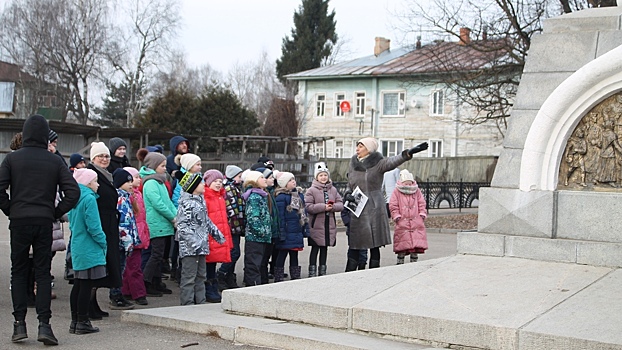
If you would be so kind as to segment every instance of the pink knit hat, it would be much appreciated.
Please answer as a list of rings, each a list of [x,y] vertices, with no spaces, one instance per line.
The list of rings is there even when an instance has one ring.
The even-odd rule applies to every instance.
[[[205,180],[205,185],[209,187],[214,180],[220,179],[224,180],[224,178],[223,174],[219,171],[215,169],[211,169],[207,171],[206,171],[204,175],[203,176],[204,182]]]
[[[133,176],[131,177],[135,177],[139,175],[139,173],[137,169],[132,167],[124,167],[123,169],[130,173]]]
[[[97,178],[97,173],[94,171],[90,169],[83,168],[81,169],[75,169],[73,175],[73,176],[77,183],[81,184],[86,186],[87,185]]]
[[[378,148],[378,142],[375,138],[369,137],[365,137],[367,138],[363,138],[356,142],[358,143],[356,144],[360,143],[364,145],[370,153],[376,152]]]

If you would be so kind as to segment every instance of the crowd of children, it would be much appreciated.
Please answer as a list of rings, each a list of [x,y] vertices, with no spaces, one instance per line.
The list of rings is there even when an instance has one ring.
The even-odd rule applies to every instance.
[[[135,304],[148,305],[148,298],[173,293],[163,281],[165,271],[170,271],[170,279],[180,284],[180,305],[188,305],[221,302],[221,290],[237,287],[236,262],[243,256],[244,286],[266,284],[272,276],[277,283],[288,277],[284,265],[289,257],[289,277],[293,280],[301,278],[301,268],[298,255],[307,243],[311,247],[308,270],[308,277],[322,276],[327,274],[327,249],[336,245],[337,226],[336,213],[340,212],[344,223],[348,226],[351,212],[344,207],[344,201],[332,183],[329,170],[323,162],[315,165],[312,185],[305,191],[299,187],[294,174],[274,169],[274,163],[263,156],[251,169],[244,170],[236,165],[228,165],[224,174],[213,168],[202,173],[201,158],[189,152],[188,139],[177,137],[171,140],[173,161],[162,154],[162,147],[153,146],[137,151],[137,158],[144,164],[139,170],[130,166],[126,156],[127,145],[121,138],[112,138],[107,146],[99,142],[93,143],[90,164],[79,154],[71,154],[69,167],[81,191],[79,202],[68,214],[71,232],[68,259],[73,287],[70,298],[72,319],[69,333],[86,334],[100,331],[90,323],[107,315],[97,304],[94,291],[99,287],[110,287],[110,301],[112,309],[131,309]],[[423,198],[411,173],[403,169],[389,203],[390,215],[396,225],[394,250],[400,265],[408,254],[412,263],[428,248],[424,222],[427,215]],[[102,212],[101,186],[116,188],[115,239],[110,238],[108,212]],[[348,261],[347,271],[366,268],[367,249],[347,254],[360,257],[352,264]],[[122,283],[109,282],[111,275],[122,275]],[[241,251],[241,237],[244,237],[244,252]]]

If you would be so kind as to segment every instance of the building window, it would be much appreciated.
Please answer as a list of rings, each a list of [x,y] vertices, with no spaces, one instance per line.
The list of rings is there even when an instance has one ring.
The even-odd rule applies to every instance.
[[[443,157],[443,153],[442,140],[429,140],[429,149],[428,147],[429,153],[429,157]]]
[[[335,147],[334,152],[335,158],[344,158],[344,142],[342,141],[335,141]]]
[[[325,94],[317,94],[316,97],[316,116],[320,117],[324,117],[325,115],[325,105],[326,99]]]
[[[383,113],[383,116],[403,116],[405,113],[405,92],[384,92],[382,101],[383,103],[382,109]]]
[[[430,114],[433,115],[444,115],[444,95],[443,90],[434,90],[431,96]]]
[[[336,93],[335,96],[335,116],[338,117],[342,117],[344,116],[344,112],[341,109],[340,104],[347,99],[345,93]]]
[[[382,141],[382,152],[383,156],[388,157],[390,157],[399,154],[403,151],[403,140],[385,140],[387,141]]]
[[[319,144],[315,146],[315,155],[319,158],[324,158],[324,146]]]
[[[356,95],[356,116],[364,116],[365,114],[365,109],[366,93],[364,92],[357,92]]]

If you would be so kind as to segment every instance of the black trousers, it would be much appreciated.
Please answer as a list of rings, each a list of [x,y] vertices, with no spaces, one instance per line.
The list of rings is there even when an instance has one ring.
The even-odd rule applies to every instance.
[[[37,225],[10,227],[11,245],[11,292],[13,304],[13,313],[15,320],[20,321],[25,320],[27,311],[28,295],[28,278],[30,266],[29,257],[30,248],[32,245],[33,253],[32,263],[34,266],[35,280],[37,284],[36,305],[36,310],[39,321],[48,323],[51,316],[51,273],[50,275],[51,263],[52,225],[50,221],[50,224],[42,226]]]
[[[144,281],[150,283],[154,283],[154,278],[161,278],[161,272],[162,260],[165,254],[165,250],[166,240],[170,240],[170,236],[166,236],[164,237],[158,237],[150,239],[151,254],[147,262],[143,271],[143,275]]]
[[[267,253],[271,245],[270,243],[262,243],[250,241],[245,241],[244,262],[244,282],[246,286],[262,285],[262,280],[267,280],[267,264],[268,254]]]

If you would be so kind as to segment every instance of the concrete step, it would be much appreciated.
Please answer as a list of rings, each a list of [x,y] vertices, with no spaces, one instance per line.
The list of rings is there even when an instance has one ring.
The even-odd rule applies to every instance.
[[[316,349],[370,350],[374,349],[434,349],[429,345],[407,343],[361,334],[345,331],[258,317],[245,316],[227,313],[223,311],[220,304],[206,304],[200,305],[134,310],[123,312],[122,320],[128,322],[134,322],[177,330],[219,337],[236,343],[278,349],[299,350]]]

